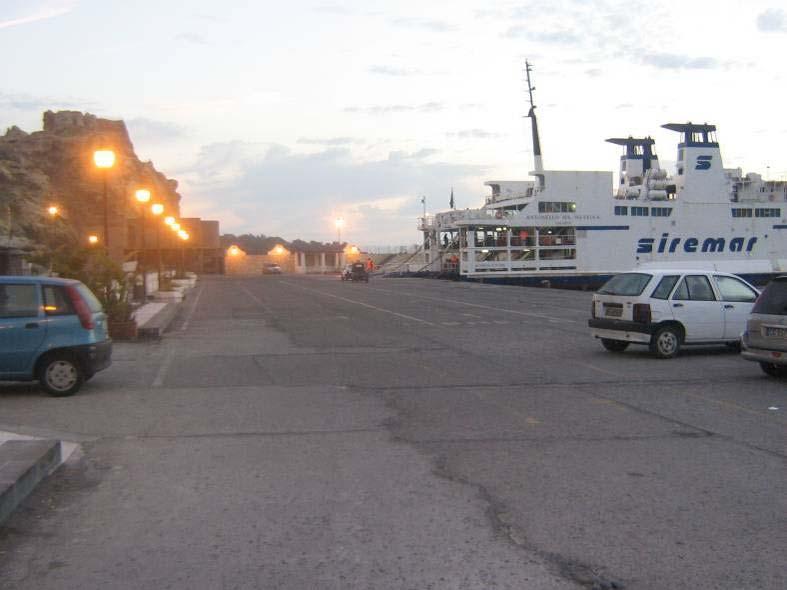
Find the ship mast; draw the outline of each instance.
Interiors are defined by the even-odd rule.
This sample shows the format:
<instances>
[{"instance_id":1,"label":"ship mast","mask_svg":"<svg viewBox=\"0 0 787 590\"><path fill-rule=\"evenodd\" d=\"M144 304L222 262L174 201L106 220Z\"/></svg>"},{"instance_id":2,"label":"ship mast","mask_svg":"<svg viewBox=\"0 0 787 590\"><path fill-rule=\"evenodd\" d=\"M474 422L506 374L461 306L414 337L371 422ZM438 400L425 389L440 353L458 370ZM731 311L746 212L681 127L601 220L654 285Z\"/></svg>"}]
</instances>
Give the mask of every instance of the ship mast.
<instances>
[{"instance_id":1,"label":"ship mast","mask_svg":"<svg viewBox=\"0 0 787 590\"><path fill-rule=\"evenodd\" d=\"M533 174L539 179L539 188L544 189L544 171L537 122L535 111L536 107L534 103L533 94L535 88L531 83L530 73L533 68L526 59L526 73L530 107L527 117L531 119L532 136L534 157L535 169Z\"/></svg>"}]
</instances>

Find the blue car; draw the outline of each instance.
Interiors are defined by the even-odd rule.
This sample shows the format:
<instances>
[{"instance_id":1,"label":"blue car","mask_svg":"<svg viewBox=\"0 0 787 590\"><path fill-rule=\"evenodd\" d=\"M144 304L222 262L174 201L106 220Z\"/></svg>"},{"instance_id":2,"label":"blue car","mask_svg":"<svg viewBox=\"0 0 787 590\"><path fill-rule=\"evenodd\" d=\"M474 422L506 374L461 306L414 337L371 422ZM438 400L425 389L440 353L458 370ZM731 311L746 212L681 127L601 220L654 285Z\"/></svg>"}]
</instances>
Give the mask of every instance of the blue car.
<instances>
[{"instance_id":1,"label":"blue car","mask_svg":"<svg viewBox=\"0 0 787 590\"><path fill-rule=\"evenodd\" d=\"M106 316L101 304L88 287L76 280L42 277L0 276L0 381L28 381L37 380L46 392L53 396L68 396L76 393L85 381L111 364L112 342L108 335Z\"/></svg>"}]
</instances>

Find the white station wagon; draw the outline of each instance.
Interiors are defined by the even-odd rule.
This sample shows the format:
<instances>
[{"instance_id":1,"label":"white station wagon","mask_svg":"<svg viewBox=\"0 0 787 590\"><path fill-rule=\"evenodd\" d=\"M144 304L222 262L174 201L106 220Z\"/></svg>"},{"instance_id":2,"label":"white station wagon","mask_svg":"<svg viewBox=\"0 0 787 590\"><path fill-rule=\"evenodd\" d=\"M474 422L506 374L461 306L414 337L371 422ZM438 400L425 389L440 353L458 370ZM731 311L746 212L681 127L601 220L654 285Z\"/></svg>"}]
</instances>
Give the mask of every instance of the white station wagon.
<instances>
[{"instance_id":1,"label":"white station wagon","mask_svg":"<svg viewBox=\"0 0 787 590\"><path fill-rule=\"evenodd\" d=\"M759 292L751 285L739 277L728 273L701 270L669 269L654 270L626 272L614 276L593 296L592 317L589 321L592 335L609 351L622 352L631 343L648 345L652 353L661 358L671 358L677 355L682 345L697 344L722 344L737 345Z\"/></svg>"}]
</instances>

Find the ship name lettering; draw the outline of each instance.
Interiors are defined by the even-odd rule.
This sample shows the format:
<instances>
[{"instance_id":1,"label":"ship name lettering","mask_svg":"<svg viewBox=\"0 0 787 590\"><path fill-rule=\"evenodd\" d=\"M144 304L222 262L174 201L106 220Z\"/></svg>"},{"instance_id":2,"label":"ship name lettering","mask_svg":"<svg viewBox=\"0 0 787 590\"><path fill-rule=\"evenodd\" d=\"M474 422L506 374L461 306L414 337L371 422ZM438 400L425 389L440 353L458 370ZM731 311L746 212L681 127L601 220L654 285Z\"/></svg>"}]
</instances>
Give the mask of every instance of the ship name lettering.
<instances>
[{"instance_id":1,"label":"ship name lettering","mask_svg":"<svg viewBox=\"0 0 787 590\"><path fill-rule=\"evenodd\" d=\"M653 238L639 238L637 249L637 254L646 254L655 252L660 254L664 253L673 254L680 248L684 253L694 253L698 252L709 253L724 252L726 247L729 252L751 252L758 241L758 237L734 237L730 239L728 245L724 237L713 237L705 238L700 244L700 239L693 237L670 237L668 233L663 233L658 241Z\"/></svg>"}]
</instances>

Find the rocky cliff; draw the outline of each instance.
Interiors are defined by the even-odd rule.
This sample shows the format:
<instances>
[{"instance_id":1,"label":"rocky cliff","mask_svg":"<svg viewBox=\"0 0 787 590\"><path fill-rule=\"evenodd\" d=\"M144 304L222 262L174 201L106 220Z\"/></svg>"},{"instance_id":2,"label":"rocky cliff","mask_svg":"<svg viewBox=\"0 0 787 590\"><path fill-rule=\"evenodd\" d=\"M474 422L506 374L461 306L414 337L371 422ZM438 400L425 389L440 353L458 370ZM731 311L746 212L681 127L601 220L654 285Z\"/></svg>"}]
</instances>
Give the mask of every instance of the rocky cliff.
<instances>
[{"instance_id":1,"label":"rocky cliff","mask_svg":"<svg viewBox=\"0 0 787 590\"><path fill-rule=\"evenodd\" d=\"M123 260L130 235L136 226L139 209L134 197L136 189L145 188L151 191L154 201L164 204L167 214L179 217L180 196L177 191L177 182L157 171L151 162L141 162L136 155L124 122L98 118L90 114L73 111L47 112L43 116L43 130L28 134L14 125L0 139L0 246L30 246L45 239L55 223L45 210L51 205L59 206L62 217L58 227L81 243L91 232L103 238L103 197L105 174L108 200L110 254L117 260ZM93 152L99 149L112 149L116 155L115 166L107 171L97 169L93 161Z\"/></svg>"}]
</instances>

